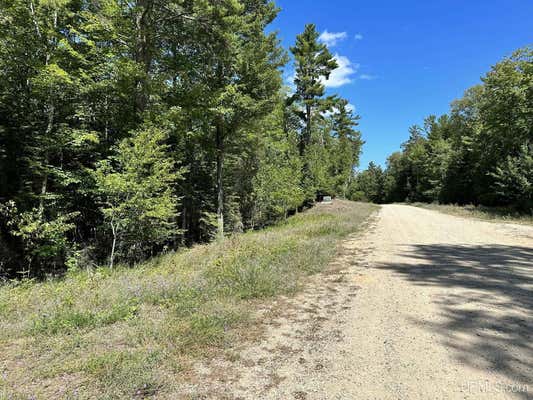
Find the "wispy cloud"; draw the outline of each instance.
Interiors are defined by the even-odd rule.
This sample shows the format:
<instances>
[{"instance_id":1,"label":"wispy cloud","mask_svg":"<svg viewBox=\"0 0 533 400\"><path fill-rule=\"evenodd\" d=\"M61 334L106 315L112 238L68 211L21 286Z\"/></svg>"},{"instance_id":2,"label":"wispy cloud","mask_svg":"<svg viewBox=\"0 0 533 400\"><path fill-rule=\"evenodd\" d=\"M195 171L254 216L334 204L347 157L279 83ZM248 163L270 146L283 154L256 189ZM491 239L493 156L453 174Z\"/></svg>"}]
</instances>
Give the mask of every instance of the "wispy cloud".
<instances>
[{"instance_id":1,"label":"wispy cloud","mask_svg":"<svg viewBox=\"0 0 533 400\"><path fill-rule=\"evenodd\" d=\"M355 64L350 61L347 57L336 54L334 57L338 65L337 69L333 70L328 80L323 80L324 85L329 88L337 88L353 82L353 76L359 68L359 64Z\"/></svg>"},{"instance_id":2,"label":"wispy cloud","mask_svg":"<svg viewBox=\"0 0 533 400\"><path fill-rule=\"evenodd\" d=\"M319 37L320 41L325 44L329 47L333 47L337 45L339 41L345 40L348 36L346 32L328 32L328 30L325 30Z\"/></svg>"},{"instance_id":3,"label":"wispy cloud","mask_svg":"<svg viewBox=\"0 0 533 400\"><path fill-rule=\"evenodd\" d=\"M356 63L351 62L348 57L337 54L335 54L334 57L339 67L332 71L328 80L323 77L321 78L321 82L328 88L337 88L351 83L356 79L356 75L359 69L360 65ZM283 80L286 87L292 92L296 91L295 83L296 73L293 66L288 66L283 73ZM360 76L359 79L370 79L374 77L364 75L364 78Z\"/></svg>"},{"instance_id":4,"label":"wispy cloud","mask_svg":"<svg viewBox=\"0 0 533 400\"><path fill-rule=\"evenodd\" d=\"M375 75L365 74L361 74L359 77L359 79L364 80L373 80L377 78Z\"/></svg>"},{"instance_id":5,"label":"wispy cloud","mask_svg":"<svg viewBox=\"0 0 533 400\"><path fill-rule=\"evenodd\" d=\"M291 92L295 92L296 88L295 83L296 73L293 67L289 65L284 71L283 74L283 81L285 85L289 90Z\"/></svg>"},{"instance_id":6,"label":"wispy cloud","mask_svg":"<svg viewBox=\"0 0 533 400\"><path fill-rule=\"evenodd\" d=\"M361 40L363 39L363 35L359 33L357 33L357 35L356 33L354 37L355 39L356 40Z\"/></svg>"},{"instance_id":7,"label":"wispy cloud","mask_svg":"<svg viewBox=\"0 0 533 400\"><path fill-rule=\"evenodd\" d=\"M322 116L326 118L328 118L334 115L339 113L339 109L337 107L333 107L332 109L322 112ZM354 105L350 103L346 105L346 109L351 112L355 113L356 109Z\"/></svg>"}]
</instances>

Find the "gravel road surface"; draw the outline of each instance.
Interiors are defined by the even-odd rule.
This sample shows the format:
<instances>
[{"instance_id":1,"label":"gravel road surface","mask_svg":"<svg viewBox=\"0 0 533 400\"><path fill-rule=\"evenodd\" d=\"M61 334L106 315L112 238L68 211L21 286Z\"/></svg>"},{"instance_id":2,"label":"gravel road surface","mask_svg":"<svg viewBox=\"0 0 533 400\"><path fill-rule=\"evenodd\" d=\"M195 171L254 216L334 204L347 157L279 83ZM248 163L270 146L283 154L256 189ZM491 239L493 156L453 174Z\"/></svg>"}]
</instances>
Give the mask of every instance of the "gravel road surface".
<instances>
[{"instance_id":1,"label":"gravel road surface","mask_svg":"<svg viewBox=\"0 0 533 400\"><path fill-rule=\"evenodd\" d=\"M466 219L406 205L385 205L365 232L346 240L338 257L327 272L313 278L304 291L294 298L281 299L264 312L265 333L260 341L238 350L237 361L214 361L200 371L206 378L196 389L205 390L205 398L248 399L340 399L344 400L433 399L533 399L533 227Z\"/></svg>"}]
</instances>

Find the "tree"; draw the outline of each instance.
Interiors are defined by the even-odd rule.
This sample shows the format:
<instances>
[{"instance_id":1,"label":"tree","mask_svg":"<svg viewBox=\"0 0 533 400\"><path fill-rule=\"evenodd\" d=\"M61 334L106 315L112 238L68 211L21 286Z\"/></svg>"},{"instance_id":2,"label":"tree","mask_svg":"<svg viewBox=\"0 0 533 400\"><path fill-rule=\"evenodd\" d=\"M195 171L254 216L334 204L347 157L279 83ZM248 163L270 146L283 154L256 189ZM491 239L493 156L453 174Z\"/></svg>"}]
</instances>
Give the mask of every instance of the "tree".
<instances>
[{"instance_id":1,"label":"tree","mask_svg":"<svg viewBox=\"0 0 533 400\"><path fill-rule=\"evenodd\" d=\"M529 144L524 144L516 157L507 156L509 157L499 164L491 175L495 180L494 189L502 204L513 205L522 211L533 211L533 149Z\"/></svg>"},{"instance_id":2,"label":"tree","mask_svg":"<svg viewBox=\"0 0 533 400\"><path fill-rule=\"evenodd\" d=\"M403 152L397 151L399 152L392 153L387 159L387 166L385 172L384 184L385 200L387 202L405 202L409 194L407 186L409 175L406 158Z\"/></svg>"},{"instance_id":3,"label":"tree","mask_svg":"<svg viewBox=\"0 0 533 400\"><path fill-rule=\"evenodd\" d=\"M168 153L168 146L163 143L167 138L167 133L155 127L148 127L133 133L132 137L122 141L114 158L101 161L94 173L102 205L101 209L109 225L112 235L112 241L109 262L110 267L113 267L117 250L126 261L139 261L153 250L168 242L177 235L176 218L177 197L174 192L174 185L184 171L176 170L173 159Z\"/></svg>"},{"instance_id":4,"label":"tree","mask_svg":"<svg viewBox=\"0 0 533 400\"><path fill-rule=\"evenodd\" d=\"M45 219L41 209L37 208L27 211L20 211L14 201L10 201L5 204L0 204L0 218L5 220L4 224L8 229L10 234L21 241L21 252L24 260L23 269L15 272L25 277L42 276L44 272L59 273L63 267L65 260L68 266L76 267L76 246L69 240L68 235L75 227L72 221L76 217L76 213Z\"/></svg>"},{"instance_id":5,"label":"tree","mask_svg":"<svg viewBox=\"0 0 533 400\"><path fill-rule=\"evenodd\" d=\"M336 195L342 192L358 154L357 133L331 116L337 97L324 98L324 82L336 64L326 47L318 42L316 29L308 27L295 47L302 97L289 96L281 91L281 67L288 61L275 32L265 32L279 11L271 0L220 0L190 1L177 0L87 1L49 0L0 0L0 209L0 274L12 277L21 269L40 277L65 271L70 264L97 265L110 261L136 262L167 247L175 248L224 236L224 230L235 232L268 224L284 217L323 190ZM161 167L143 168L152 163Z\"/></svg>"},{"instance_id":6,"label":"tree","mask_svg":"<svg viewBox=\"0 0 533 400\"><path fill-rule=\"evenodd\" d=\"M296 209L303 203L304 195L300 185L301 179L301 165L302 161L298 154L296 129L290 127L284 120L287 115L284 110L285 106L283 102L279 102L277 107L269 117L261 124L265 132L261 137L260 148L257 173L253 179L254 204L252 227L270 224L280 218L286 218L289 211Z\"/></svg>"},{"instance_id":7,"label":"tree","mask_svg":"<svg viewBox=\"0 0 533 400\"><path fill-rule=\"evenodd\" d=\"M425 201L424 190L424 175L427 156L426 141L427 140L424 136L422 130L419 126L415 125L409 128L410 135L409 140L402 144L403 151L406 157L407 165L409 172L407 183L408 187L408 201Z\"/></svg>"},{"instance_id":8,"label":"tree","mask_svg":"<svg viewBox=\"0 0 533 400\"><path fill-rule=\"evenodd\" d=\"M513 163L507 164L508 158L521 158L524 153L523 146L533 142L533 126L532 122L533 114L533 49L525 48L517 51L511 56L496 64L488 74L482 79L484 91L478 105L479 117L482 123L478 138L480 156L479 171L480 175L484 176L484 187L480 194L480 200L488 204L495 204L502 198L493 192L495 168L503 168L504 163L510 167Z\"/></svg>"},{"instance_id":9,"label":"tree","mask_svg":"<svg viewBox=\"0 0 533 400\"><path fill-rule=\"evenodd\" d=\"M295 60L296 65L295 70L296 74L294 83L296 87L295 99L301 102L305 110L301 117L305 122L305 128L300 139L300 155L303 156L305 152L305 147L310 143L312 132L312 124L314 112L318 107L326 105L326 100L321 98L325 92L324 80L328 80L332 71L338 67L336 60L329 51L326 45L318 41L319 34L314 24L307 24L303 33L297 36L295 46L290 48ZM324 110L330 108L330 103Z\"/></svg>"},{"instance_id":10,"label":"tree","mask_svg":"<svg viewBox=\"0 0 533 400\"><path fill-rule=\"evenodd\" d=\"M368 168L357 175L354 184L356 186L352 190L352 200L357 200L370 201L376 203L383 203L385 199L384 185L385 183L384 179L385 177L381 166L377 165L373 162L370 162Z\"/></svg>"},{"instance_id":11,"label":"tree","mask_svg":"<svg viewBox=\"0 0 533 400\"><path fill-rule=\"evenodd\" d=\"M83 231L78 201L85 169L98 141L98 136L86 124L82 109L82 88L90 65L87 61L89 47L81 34L82 6L80 2L54 1L14 1L0 3L0 68L3 78L0 84L0 147L5 149L4 157L0 156L0 201L15 202L17 213L2 224L3 235L11 248L25 254L20 264L27 262L31 248L40 254L32 254L32 275L41 276L49 272L58 272L64 264L68 255L64 248L72 245L73 235ZM73 231L73 223L81 229ZM40 251L43 245L49 251Z\"/></svg>"},{"instance_id":12,"label":"tree","mask_svg":"<svg viewBox=\"0 0 533 400\"><path fill-rule=\"evenodd\" d=\"M247 130L247 124L268 114L272 109L272 105L281 85L279 69L285 62L284 54L279 45L279 41L274 33L266 34L264 30L277 14L277 10L272 2L264 0L249 0L241 2L227 0L221 3L215 2L207 7L206 12L210 25L205 50L208 84L211 94L207 100L207 114L211 119L216 165L216 194L217 236L221 239L224 235L224 164L229 148L243 143L242 138L252 132Z\"/></svg>"},{"instance_id":13,"label":"tree","mask_svg":"<svg viewBox=\"0 0 533 400\"><path fill-rule=\"evenodd\" d=\"M335 110L332 116L333 129L333 133L337 140L335 147L331 153L333 165L332 175L335 179L334 187L336 193L341 194L346 198L348 187L354 175L354 170L359 164L359 160L363 144L361 137L361 133L354 128L358 125L359 116L354 114L347 100L341 98L337 103Z\"/></svg>"},{"instance_id":14,"label":"tree","mask_svg":"<svg viewBox=\"0 0 533 400\"><path fill-rule=\"evenodd\" d=\"M427 135L426 148L427 153L423 175L423 184L422 195L430 202L438 201L442 199L442 195L452 153L451 149L451 145L448 140L449 130L449 119L447 115L443 115L438 119L433 115L426 118L424 124L424 129Z\"/></svg>"}]
</instances>

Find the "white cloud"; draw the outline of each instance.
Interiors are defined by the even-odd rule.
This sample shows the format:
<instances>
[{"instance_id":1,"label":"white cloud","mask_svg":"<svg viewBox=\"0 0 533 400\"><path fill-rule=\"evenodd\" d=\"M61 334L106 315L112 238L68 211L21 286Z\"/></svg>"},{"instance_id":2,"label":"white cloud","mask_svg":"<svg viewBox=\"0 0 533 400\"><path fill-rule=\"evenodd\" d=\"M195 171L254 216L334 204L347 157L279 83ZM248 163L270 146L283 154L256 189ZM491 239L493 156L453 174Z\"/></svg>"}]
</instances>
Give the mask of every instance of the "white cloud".
<instances>
[{"instance_id":1,"label":"white cloud","mask_svg":"<svg viewBox=\"0 0 533 400\"><path fill-rule=\"evenodd\" d=\"M321 113L322 117L326 118L330 118L333 115L339 112L334 108L333 110L329 110L323 111Z\"/></svg>"},{"instance_id":2,"label":"white cloud","mask_svg":"<svg viewBox=\"0 0 533 400\"><path fill-rule=\"evenodd\" d=\"M334 57L338 64L338 68L332 71L328 80L323 80L324 85L329 88L337 88L353 82L352 76L356 73L359 67L359 64L353 64L347 57L336 54Z\"/></svg>"},{"instance_id":3,"label":"white cloud","mask_svg":"<svg viewBox=\"0 0 533 400\"><path fill-rule=\"evenodd\" d=\"M295 92L296 90L295 82L294 82L296 77L296 73L293 67L291 66L290 66L284 71L283 76L283 80L285 85L289 90L291 92Z\"/></svg>"},{"instance_id":4,"label":"white cloud","mask_svg":"<svg viewBox=\"0 0 533 400\"><path fill-rule=\"evenodd\" d=\"M359 77L359 79L364 80L372 80L376 79L376 76L375 75L365 74L361 74Z\"/></svg>"},{"instance_id":5,"label":"white cloud","mask_svg":"<svg viewBox=\"0 0 533 400\"><path fill-rule=\"evenodd\" d=\"M352 112L355 113L356 111L356 109L354 105L350 103L348 104L347 104L346 108L347 110Z\"/></svg>"},{"instance_id":6,"label":"white cloud","mask_svg":"<svg viewBox=\"0 0 533 400\"><path fill-rule=\"evenodd\" d=\"M354 36L355 40L361 40L363 39L363 35L359 33L358 33Z\"/></svg>"},{"instance_id":7,"label":"white cloud","mask_svg":"<svg viewBox=\"0 0 533 400\"><path fill-rule=\"evenodd\" d=\"M320 41L325 44L329 47L333 47L337 45L337 43L347 38L347 33L345 32L328 32L326 29L319 37Z\"/></svg>"},{"instance_id":8,"label":"white cloud","mask_svg":"<svg viewBox=\"0 0 533 400\"><path fill-rule=\"evenodd\" d=\"M334 107L330 110L329 110L322 112L322 116L326 118L328 118L335 114L337 114L339 113L339 109L336 107ZM353 104L350 103L346 105L346 109L351 112L355 113L356 108L355 107Z\"/></svg>"},{"instance_id":9,"label":"white cloud","mask_svg":"<svg viewBox=\"0 0 533 400\"><path fill-rule=\"evenodd\" d=\"M334 57L339 67L332 71L328 80L321 76L321 83L325 85L328 88L337 88L353 82L355 78L354 76L357 72L360 66L359 64L353 63L345 56L335 54ZM295 84L296 74L294 69L291 65L283 72L283 80L285 85L291 92L295 92L296 88ZM366 76L358 78L362 79L371 79Z\"/></svg>"}]
</instances>

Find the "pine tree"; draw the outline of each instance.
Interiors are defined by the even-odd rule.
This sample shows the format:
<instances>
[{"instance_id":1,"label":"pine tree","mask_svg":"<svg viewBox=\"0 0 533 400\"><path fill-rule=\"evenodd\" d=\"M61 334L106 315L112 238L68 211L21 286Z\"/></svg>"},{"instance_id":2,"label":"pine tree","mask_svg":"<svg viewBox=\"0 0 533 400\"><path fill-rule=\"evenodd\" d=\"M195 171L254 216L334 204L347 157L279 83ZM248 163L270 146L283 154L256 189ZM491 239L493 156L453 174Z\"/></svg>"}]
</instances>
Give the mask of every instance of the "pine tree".
<instances>
[{"instance_id":1,"label":"pine tree","mask_svg":"<svg viewBox=\"0 0 533 400\"><path fill-rule=\"evenodd\" d=\"M284 102L279 101L277 108L260 124L265 132L261 135L260 148L258 155L258 169L253 181L254 204L253 217L253 226L259 226L268 224L280 218L285 218L290 210L296 210L304 200L304 195L300 185L302 161L298 154L297 139L298 132L285 120L287 116Z\"/></svg>"},{"instance_id":2,"label":"pine tree","mask_svg":"<svg viewBox=\"0 0 533 400\"><path fill-rule=\"evenodd\" d=\"M217 236L221 239L224 235L224 204L225 200L224 185L224 164L229 147L235 147L251 131L246 130L248 123L268 114L272 109L275 97L281 86L281 79L278 68L286 61L275 34L266 34L264 30L277 14L277 10L272 2L264 0L248 0L241 3L231 0L209 6L208 13L211 24L212 36L209 45L209 64L212 68L209 84L213 94L209 101L209 113L212 119L212 127L214 135L214 148L216 159L216 192Z\"/></svg>"},{"instance_id":3,"label":"pine tree","mask_svg":"<svg viewBox=\"0 0 533 400\"><path fill-rule=\"evenodd\" d=\"M359 116L354 114L347 100L341 98L337 103L332 118L333 125L332 128L337 141L334 149L331 155L333 158L333 169L332 174L335 178L335 192L346 197L348 188L354 174L354 170L359 164L359 160L363 144L361 137L361 133L354 128L358 125Z\"/></svg>"},{"instance_id":4,"label":"pine tree","mask_svg":"<svg viewBox=\"0 0 533 400\"><path fill-rule=\"evenodd\" d=\"M324 98L324 82L337 63L324 45L319 43L315 27L308 26L295 47L300 92L289 101L281 92L281 67L288 61L276 34L265 31L279 11L269 0L165 1L146 0L120 1L0 0L0 149L0 274L12 276L21 269L36 277L63 271L69 264L99 265L107 260L113 247L112 261L134 262L163 249L223 237L224 230L237 231L275 222L314 197L316 190L337 192L351 163L347 138L336 135L331 118L324 112L333 108L334 98ZM150 163L159 163L161 168L143 168Z\"/></svg>"},{"instance_id":5,"label":"pine tree","mask_svg":"<svg viewBox=\"0 0 533 400\"><path fill-rule=\"evenodd\" d=\"M296 44L290 49L294 57L296 66L295 70L296 74L295 80L296 92L294 99L301 102L304 110L301 116L305 123L305 127L300 139L300 155L304 156L306 146L310 143L312 134L312 127L314 112L319 108L323 111L330 108L331 104L327 105L326 100L322 98L325 92L324 80L328 80L332 71L338 67L337 62L328 49L326 45L318 41L319 35L314 24L307 24L303 33L297 36Z\"/></svg>"}]
</instances>

